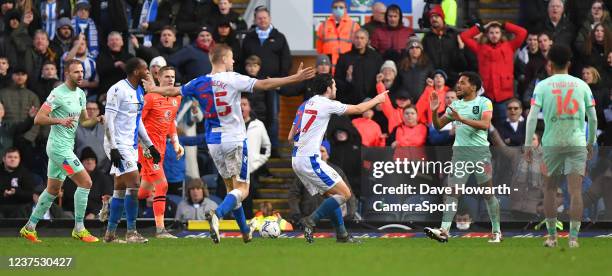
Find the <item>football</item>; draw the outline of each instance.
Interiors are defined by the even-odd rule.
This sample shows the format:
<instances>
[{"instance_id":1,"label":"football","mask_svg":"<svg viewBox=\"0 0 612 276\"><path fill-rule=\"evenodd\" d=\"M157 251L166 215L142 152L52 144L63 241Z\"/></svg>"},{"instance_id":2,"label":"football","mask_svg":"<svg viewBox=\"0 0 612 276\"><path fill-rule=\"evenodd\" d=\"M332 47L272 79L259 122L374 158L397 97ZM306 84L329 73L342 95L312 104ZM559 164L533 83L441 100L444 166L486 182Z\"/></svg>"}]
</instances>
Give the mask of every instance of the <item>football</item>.
<instances>
[{"instance_id":1,"label":"football","mask_svg":"<svg viewBox=\"0 0 612 276\"><path fill-rule=\"evenodd\" d=\"M261 237L266 238L277 238L280 236L281 232L278 222L274 221L265 221L263 225L261 227L259 232Z\"/></svg>"}]
</instances>

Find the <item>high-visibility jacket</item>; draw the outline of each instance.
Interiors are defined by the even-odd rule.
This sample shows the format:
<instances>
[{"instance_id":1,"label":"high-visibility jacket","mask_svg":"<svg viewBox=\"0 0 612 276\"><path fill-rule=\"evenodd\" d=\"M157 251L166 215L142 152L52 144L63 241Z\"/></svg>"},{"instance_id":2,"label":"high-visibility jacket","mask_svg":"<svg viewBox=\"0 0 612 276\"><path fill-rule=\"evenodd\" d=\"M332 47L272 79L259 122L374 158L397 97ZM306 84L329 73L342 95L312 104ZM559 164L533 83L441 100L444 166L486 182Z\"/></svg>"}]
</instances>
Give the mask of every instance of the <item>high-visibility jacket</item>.
<instances>
[{"instance_id":1,"label":"high-visibility jacket","mask_svg":"<svg viewBox=\"0 0 612 276\"><path fill-rule=\"evenodd\" d=\"M361 27L346 14L340 19L340 23L336 28L336 18L332 15L325 21L319 25L317 32L316 49L319 54L325 54L331 56L332 65L335 66L340 55L349 51L352 49L352 38L355 32Z\"/></svg>"}]
</instances>

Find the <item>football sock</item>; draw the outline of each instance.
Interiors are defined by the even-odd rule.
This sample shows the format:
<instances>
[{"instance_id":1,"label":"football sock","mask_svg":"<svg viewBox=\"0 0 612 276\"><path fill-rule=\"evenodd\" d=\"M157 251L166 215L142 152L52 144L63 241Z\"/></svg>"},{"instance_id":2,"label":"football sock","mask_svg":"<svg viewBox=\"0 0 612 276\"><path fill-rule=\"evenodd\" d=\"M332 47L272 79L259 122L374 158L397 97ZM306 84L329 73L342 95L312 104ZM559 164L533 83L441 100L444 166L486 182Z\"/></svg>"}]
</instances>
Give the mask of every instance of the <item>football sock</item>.
<instances>
[{"instance_id":1,"label":"football sock","mask_svg":"<svg viewBox=\"0 0 612 276\"><path fill-rule=\"evenodd\" d=\"M314 222L316 224L323 218L330 217L332 216L334 211L340 206L336 199L332 197L327 197L323 202L315 211L311 216L311 218Z\"/></svg>"},{"instance_id":2,"label":"football sock","mask_svg":"<svg viewBox=\"0 0 612 276\"><path fill-rule=\"evenodd\" d=\"M138 190L137 188L129 188L126 190L125 205L127 228L128 231L136 230L136 219L138 215L138 202L137 198Z\"/></svg>"},{"instance_id":3,"label":"football sock","mask_svg":"<svg viewBox=\"0 0 612 276\"><path fill-rule=\"evenodd\" d=\"M457 211L456 208L448 208L443 211L443 213L441 227L441 228L447 230L445 231L450 231L451 225ZM458 200L457 198L450 196L446 196L444 200L444 204L447 206L457 206ZM453 205L448 205L451 204Z\"/></svg>"},{"instance_id":4,"label":"football sock","mask_svg":"<svg viewBox=\"0 0 612 276\"><path fill-rule=\"evenodd\" d=\"M237 199L240 198L241 193L238 189L234 189L227 194L223 201L218 207L215 211L218 218L221 218L231 211L236 207L237 202L238 202L242 201Z\"/></svg>"},{"instance_id":5,"label":"football sock","mask_svg":"<svg viewBox=\"0 0 612 276\"><path fill-rule=\"evenodd\" d=\"M569 237L572 238L577 238L580 229L581 223L581 221L576 221L572 220L571 222L570 220L570 230Z\"/></svg>"},{"instance_id":6,"label":"football sock","mask_svg":"<svg viewBox=\"0 0 612 276\"><path fill-rule=\"evenodd\" d=\"M247 223L244 211L244 210L241 203L240 206L232 211L232 213L240 229L241 233L248 233L250 232L250 228Z\"/></svg>"},{"instance_id":7,"label":"football sock","mask_svg":"<svg viewBox=\"0 0 612 276\"><path fill-rule=\"evenodd\" d=\"M165 229L164 220L164 216L166 205L166 199L167 189L168 185L166 181L156 185L155 188L155 196L153 202L153 208L155 220L156 227L158 232L159 232ZM139 189L139 195L140 191L143 189Z\"/></svg>"},{"instance_id":8,"label":"football sock","mask_svg":"<svg viewBox=\"0 0 612 276\"><path fill-rule=\"evenodd\" d=\"M548 233L549 236L554 236L557 234L557 230L556 226L557 222L557 218L556 217L554 218L546 218L545 220Z\"/></svg>"},{"instance_id":9,"label":"football sock","mask_svg":"<svg viewBox=\"0 0 612 276\"><path fill-rule=\"evenodd\" d=\"M74 195L74 201L75 223L75 230L78 231L85 229L84 224L84 218L87 205L88 201L88 197L90 190L85 188L77 187L76 191Z\"/></svg>"},{"instance_id":10,"label":"football sock","mask_svg":"<svg viewBox=\"0 0 612 276\"><path fill-rule=\"evenodd\" d=\"M108 224L107 231L114 234L116 230L120 220L123 215L125 204L125 198L126 190L115 190L112 198L110 202L110 207L109 220Z\"/></svg>"},{"instance_id":11,"label":"football sock","mask_svg":"<svg viewBox=\"0 0 612 276\"><path fill-rule=\"evenodd\" d=\"M36 225L39 221L39 220L43 218L45 214L49 209L56 197L56 196L49 193L45 189L38 198L38 202L34 210L31 215L27 224L26 225L27 230L35 230Z\"/></svg>"},{"instance_id":12,"label":"football sock","mask_svg":"<svg viewBox=\"0 0 612 276\"><path fill-rule=\"evenodd\" d=\"M500 215L499 200L494 196L490 197L492 198L486 199L485 200L487 209L490 219L492 226L492 232L501 232L500 229Z\"/></svg>"},{"instance_id":13,"label":"football sock","mask_svg":"<svg viewBox=\"0 0 612 276\"><path fill-rule=\"evenodd\" d=\"M347 233L347 231L344 224L341 207L337 207L332 213L330 218L336 230L336 232L337 236L341 236L344 237Z\"/></svg>"}]
</instances>

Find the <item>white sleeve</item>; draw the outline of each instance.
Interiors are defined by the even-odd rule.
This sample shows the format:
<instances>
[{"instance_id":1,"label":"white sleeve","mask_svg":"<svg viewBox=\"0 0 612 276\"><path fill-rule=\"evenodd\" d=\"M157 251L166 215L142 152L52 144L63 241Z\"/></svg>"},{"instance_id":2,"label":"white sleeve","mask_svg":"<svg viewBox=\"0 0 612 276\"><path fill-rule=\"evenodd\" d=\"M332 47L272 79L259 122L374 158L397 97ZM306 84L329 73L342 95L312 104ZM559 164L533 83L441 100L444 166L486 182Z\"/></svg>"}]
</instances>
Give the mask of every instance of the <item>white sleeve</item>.
<instances>
[{"instance_id":1,"label":"white sleeve","mask_svg":"<svg viewBox=\"0 0 612 276\"><path fill-rule=\"evenodd\" d=\"M345 113L348 106L347 105L340 102L339 101L331 100L328 105L326 109L329 114L334 114L341 115Z\"/></svg>"},{"instance_id":2,"label":"white sleeve","mask_svg":"<svg viewBox=\"0 0 612 276\"><path fill-rule=\"evenodd\" d=\"M246 76L241 74L235 73L234 74L231 79L231 84L237 91L242 92L247 92L251 93L253 92L253 88L257 79Z\"/></svg>"},{"instance_id":3,"label":"white sleeve","mask_svg":"<svg viewBox=\"0 0 612 276\"><path fill-rule=\"evenodd\" d=\"M119 109L120 101L121 101L120 96L117 92L118 88L112 87L110 88L107 94L107 102L105 108L105 123L106 129L105 134L107 137L112 149L118 148L114 136L115 130L115 120Z\"/></svg>"}]
</instances>

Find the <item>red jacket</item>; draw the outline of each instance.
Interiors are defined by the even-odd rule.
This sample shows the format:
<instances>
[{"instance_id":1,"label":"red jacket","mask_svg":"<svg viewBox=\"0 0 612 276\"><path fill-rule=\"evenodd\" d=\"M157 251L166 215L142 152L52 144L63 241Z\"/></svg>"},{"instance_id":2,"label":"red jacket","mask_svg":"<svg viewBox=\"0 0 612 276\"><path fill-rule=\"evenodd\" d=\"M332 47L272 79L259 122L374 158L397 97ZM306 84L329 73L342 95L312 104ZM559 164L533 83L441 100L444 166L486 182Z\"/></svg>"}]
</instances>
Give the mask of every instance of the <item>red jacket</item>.
<instances>
[{"instance_id":1,"label":"red jacket","mask_svg":"<svg viewBox=\"0 0 612 276\"><path fill-rule=\"evenodd\" d=\"M372 35L370 40L371 42L371 46L375 48L378 52L382 54L387 50L392 49L399 53L401 50L405 49L408 41L411 36L414 35L412 28L402 26L401 28L394 29L390 29L386 27L377 28Z\"/></svg>"},{"instance_id":2,"label":"red jacket","mask_svg":"<svg viewBox=\"0 0 612 276\"><path fill-rule=\"evenodd\" d=\"M446 107L444 101L446 93L449 89L449 87L445 86L439 91L435 91L434 88L433 86L427 86L424 90L417 102L416 105L419 123L421 123L429 126L432 122L432 112L430 108L430 96L433 91L437 92L438 98L440 104L437 111L438 114L444 111Z\"/></svg>"},{"instance_id":3,"label":"red jacket","mask_svg":"<svg viewBox=\"0 0 612 276\"><path fill-rule=\"evenodd\" d=\"M394 107L388 94L388 92L385 96L385 102L382 103L382 108L383 114L387 117L388 123L388 130L391 131L403 122L403 109ZM387 90L382 82L378 82L376 85L377 95Z\"/></svg>"},{"instance_id":4,"label":"red jacket","mask_svg":"<svg viewBox=\"0 0 612 276\"><path fill-rule=\"evenodd\" d=\"M351 121L352 123L358 131L362 139L362 145L368 147L385 147L385 140L382 136L382 132L380 127L374 120L369 119L363 118L357 118Z\"/></svg>"},{"instance_id":5,"label":"red jacket","mask_svg":"<svg viewBox=\"0 0 612 276\"><path fill-rule=\"evenodd\" d=\"M461 33L460 37L468 48L477 55L479 70L485 91L485 96L495 102L501 102L509 99L514 96L514 79L513 75L514 71L514 51L519 48L527 36L527 31L522 27L506 22L504 28L515 35L514 39L496 44L481 44L473 38L480 33L479 29L475 26Z\"/></svg>"}]
</instances>

